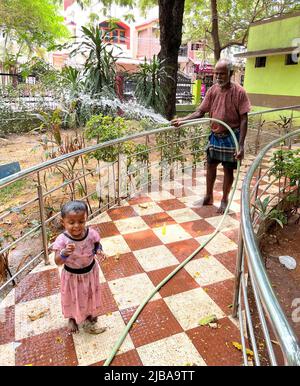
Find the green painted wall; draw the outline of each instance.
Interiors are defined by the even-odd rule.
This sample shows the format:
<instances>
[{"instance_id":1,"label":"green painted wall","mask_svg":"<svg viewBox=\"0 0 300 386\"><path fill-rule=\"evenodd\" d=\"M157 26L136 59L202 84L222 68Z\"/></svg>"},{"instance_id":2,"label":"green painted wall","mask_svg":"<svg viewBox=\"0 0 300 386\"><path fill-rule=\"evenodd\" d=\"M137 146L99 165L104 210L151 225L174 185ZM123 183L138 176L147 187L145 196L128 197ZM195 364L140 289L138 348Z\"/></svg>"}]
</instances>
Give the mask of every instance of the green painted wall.
<instances>
[{"instance_id":1,"label":"green painted wall","mask_svg":"<svg viewBox=\"0 0 300 386\"><path fill-rule=\"evenodd\" d=\"M285 65L285 55L277 55L273 56L268 56L266 60L266 67L255 68L255 58L248 58L247 60L245 72L245 80L244 87L248 93L266 94L275 95L300 96L300 63L293 65Z\"/></svg>"},{"instance_id":2,"label":"green painted wall","mask_svg":"<svg viewBox=\"0 0 300 386\"><path fill-rule=\"evenodd\" d=\"M250 27L247 49L249 51L254 51L259 50L276 48L289 47L293 46L293 39L300 38L300 15L294 17L288 18L281 20L263 24L255 25Z\"/></svg>"},{"instance_id":3,"label":"green painted wall","mask_svg":"<svg viewBox=\"0 0 300 386\"><path fill-rule=\"evenodd\" d=\"M285 65L286 55L268 55L266 61L266 67L255 68L255 57L248 58L246 63L244 87L248 93L300 97L300 63L293 65ZM255 25L250 27L247 51L251 51L298 46L294 39L300 39L300 15L264 24ZM281 113L273 113L272 118L278 118L280 114L285 115L289 115L289 111L285 114ZM265 107L257 107L261 109L268 109Z\"/></svg>"}]
</instances>

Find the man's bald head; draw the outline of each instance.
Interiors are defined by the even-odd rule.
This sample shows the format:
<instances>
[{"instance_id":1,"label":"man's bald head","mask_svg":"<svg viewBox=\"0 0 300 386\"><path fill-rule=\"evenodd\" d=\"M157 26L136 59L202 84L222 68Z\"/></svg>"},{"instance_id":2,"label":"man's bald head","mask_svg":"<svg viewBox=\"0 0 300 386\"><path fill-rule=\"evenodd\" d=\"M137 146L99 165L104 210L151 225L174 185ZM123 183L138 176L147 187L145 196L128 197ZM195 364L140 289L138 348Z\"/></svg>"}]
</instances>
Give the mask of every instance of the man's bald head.
<instances>
[{"instance_id":1,"label":"man's bald head","mask_svg":"<svg viewBox=\"0 0 300 386\"><path fill-rule=\"evenodd\" d=\"M220 59L217 63L215 67L215 72L216 80L219 85L221 88L225 87L230 83L230 79L233 74L233 65L231 61L227 59Z\"/></svg>"}]
</instances>

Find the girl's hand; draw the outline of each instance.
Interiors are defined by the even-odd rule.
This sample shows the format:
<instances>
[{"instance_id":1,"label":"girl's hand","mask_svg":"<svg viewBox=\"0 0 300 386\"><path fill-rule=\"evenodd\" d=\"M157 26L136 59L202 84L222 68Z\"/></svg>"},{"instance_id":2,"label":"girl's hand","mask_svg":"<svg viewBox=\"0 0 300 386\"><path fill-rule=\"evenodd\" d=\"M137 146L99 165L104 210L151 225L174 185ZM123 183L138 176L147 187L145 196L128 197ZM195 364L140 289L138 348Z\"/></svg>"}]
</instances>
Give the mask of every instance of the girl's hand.
<instances>
[{"instance_id":1,"label":"girl's hand","mask_svg":"<svg viewBox=\"0 0 300 386\"><path fill-rule=\"evenodd\" d=\"M74 243L70 243L68 244L67 244L65 248L61 251L64 254L62 255L69 256L70 256L75 249L75 245Z\"/></svg>"},{"instance_id":2,"label":"girl's hand","mask_svg":"<svg viewBox=\"0 0 300 386\"><path fill-rule=\"evenodd\" d=\"M96 253L97 257L99 257L101 262L103 262L107 257L107 256L103 251L99 249Z\"/></svg>"}]
</instances>

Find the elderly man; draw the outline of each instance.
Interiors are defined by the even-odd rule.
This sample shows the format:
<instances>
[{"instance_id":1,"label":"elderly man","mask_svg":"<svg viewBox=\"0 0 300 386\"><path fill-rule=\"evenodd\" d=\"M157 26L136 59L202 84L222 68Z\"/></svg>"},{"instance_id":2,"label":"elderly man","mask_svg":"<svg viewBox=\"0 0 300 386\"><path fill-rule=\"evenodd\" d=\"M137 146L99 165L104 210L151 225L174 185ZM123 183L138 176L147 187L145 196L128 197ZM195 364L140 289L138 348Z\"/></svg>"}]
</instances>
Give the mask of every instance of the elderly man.
<instances>
[{"instance_id":1,"label":"elderly man","mask_svg":"<svg viewBox=\"0 0 300 386\"><path fill-rule=\"evenodd\" d=\"M180 126L187 120L202 118L207 112L211 118L215 118L223 121L229 125L234 131L239 143L239 152L236 154L234 142L230 133L224 126L215 122L211 122L211 132L207 149L207 165L206 188L206 195L203 200L198 201L193 205L213 205L213 190L216 177L216 173L218 164L222 163L224 171L223 192L219 213L224 213L228 202L228 198L234 178L233 172L237 167L237 160L243 159L244 153L244 143L247 131L248 121L248 113L251 108L250 102L244 89L238 84L231 81L233 73L232 65L230 61L222 58L215 66L215 75L216 83L207 92L203 101L197 110L193 113L183 118L179 118L172 120L172 124L176 127Z\"/></svg>"}]
</instances>

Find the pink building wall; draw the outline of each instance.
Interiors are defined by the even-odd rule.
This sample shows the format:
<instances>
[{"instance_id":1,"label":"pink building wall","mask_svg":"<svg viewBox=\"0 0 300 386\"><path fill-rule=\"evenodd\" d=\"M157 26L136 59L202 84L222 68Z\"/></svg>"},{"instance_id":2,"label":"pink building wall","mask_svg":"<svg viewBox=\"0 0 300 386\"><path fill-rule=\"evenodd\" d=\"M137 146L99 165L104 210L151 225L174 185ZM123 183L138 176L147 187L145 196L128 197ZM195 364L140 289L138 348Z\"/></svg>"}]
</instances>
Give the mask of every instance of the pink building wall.
<instances>
[{"instance_id":1,"label":"pink building wall","mask_svg":"<svg viewBox=\"0 0 300 386\"><path fill-rule=\"evenodd\" d=\"M159 53L160 49L159 37L157 36L153 27L157 24L157 20L145 25L136 27L137 47L137 51L136 56L140 59L145 57L150 60L151 58Z\"/></svg>"},{"instance_id":2,"label":"pink building wall","mask_svg":"<svg viewBox=\"0 0 300 386\"><path fill-rule=\"evenodd\" d=\"M64 0L64 10L65 10L76 1L74 0Z\"/></svg>"}]
</instances>

